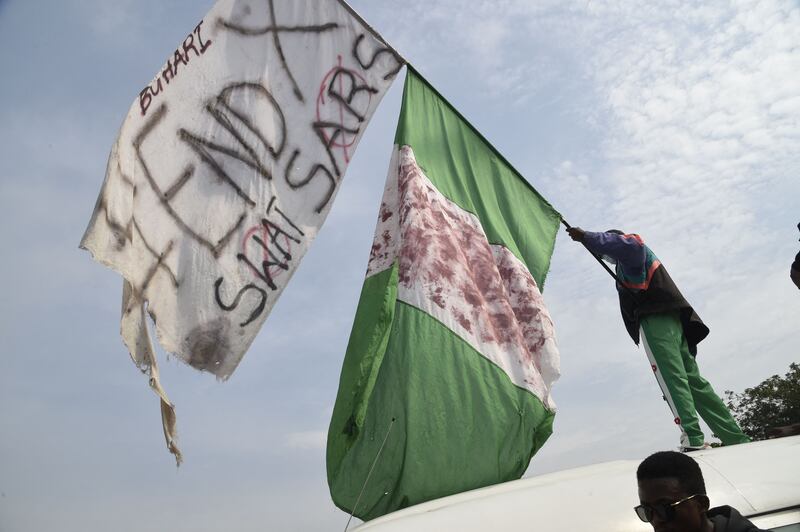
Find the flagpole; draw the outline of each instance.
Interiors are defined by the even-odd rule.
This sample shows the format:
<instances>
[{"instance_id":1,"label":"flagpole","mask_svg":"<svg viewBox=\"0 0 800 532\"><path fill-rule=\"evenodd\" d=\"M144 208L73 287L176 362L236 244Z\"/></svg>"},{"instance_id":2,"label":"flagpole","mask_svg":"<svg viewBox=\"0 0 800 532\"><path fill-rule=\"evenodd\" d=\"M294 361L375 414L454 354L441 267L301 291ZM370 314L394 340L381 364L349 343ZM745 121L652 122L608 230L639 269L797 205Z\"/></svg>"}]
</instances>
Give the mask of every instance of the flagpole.
<instances>
[{"instance_id":1,"label":"flagpole","mask_svg":"<svg viewBox=\"0 0 800 532\"><path fill-rule=\"evenodd\" d=\"M347 532L350 523L355 513L357 506L360 501L370 477L380 456L392 428L397 418L393 417L388 428L381 445L372 464L354 505L351 513L345 527L344 532Z\"/></svg>"}]
</instances>

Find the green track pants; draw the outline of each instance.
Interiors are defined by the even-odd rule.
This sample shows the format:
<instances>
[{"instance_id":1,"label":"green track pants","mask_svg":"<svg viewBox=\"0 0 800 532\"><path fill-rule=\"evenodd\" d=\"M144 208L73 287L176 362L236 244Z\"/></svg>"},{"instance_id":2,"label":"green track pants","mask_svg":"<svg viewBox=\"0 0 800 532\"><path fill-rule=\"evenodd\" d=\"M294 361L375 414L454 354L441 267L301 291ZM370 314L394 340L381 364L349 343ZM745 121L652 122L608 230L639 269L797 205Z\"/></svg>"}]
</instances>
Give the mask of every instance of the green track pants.
<instances>
[{"instance_id":1,"label":"green track pants","mask_svg":"<svg viewBox=\"0 0 800 532\"><path fill-rule=\"evenodd\" d=\"M700 415L725 446L751 441L742 431L721 399L714 391L710 383L701 377L695 358L690 354L678 312L643 315L640 320L643 343L656 378L675 418L675 423L682 428L681 446L701 447L704 442L704 435L700 427L697 415Z\"/></svg>"}]
</instances>

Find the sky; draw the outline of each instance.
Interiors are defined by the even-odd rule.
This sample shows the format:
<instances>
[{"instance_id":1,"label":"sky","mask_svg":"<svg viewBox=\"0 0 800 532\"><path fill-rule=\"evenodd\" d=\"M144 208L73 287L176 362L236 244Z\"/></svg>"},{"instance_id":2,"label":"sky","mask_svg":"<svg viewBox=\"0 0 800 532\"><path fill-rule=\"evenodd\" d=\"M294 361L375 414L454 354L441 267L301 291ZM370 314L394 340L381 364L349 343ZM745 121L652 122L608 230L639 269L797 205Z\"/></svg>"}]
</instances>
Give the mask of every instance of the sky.
<instances>
[{"instance_id":1,"label":"sky","mask_svg":"<svg viewBox=\"0 0 800 532\"><path fill-rule=\"evenodd\" d=\"M108 152L132 101L212 4L211 0L0 0L0 238L5 246L0 271L4 284L0 306L0 531L97 531L328 530L343 529L348 516L331 503L325 476L325 436L369 251L390 155L402 88L400 76L383 100L358 148L325 226L234 375L224 384L160 353L162 379L177 407L179 438L186 462L178 470L164 445L156 400L119 339L120 277L77 248L103 180ZM800 292L789 282L789 266L799 247L800 199L800 7L795 0L674 1L452 0L352 0L351 5L464 114L570 223L593 231L616 227L643 235L712 332L699 348L698 363L719 394L752 386L800 361ZM620 319L613 282L589 254L561 233L543 294L555 323L563 372L552 393L558 405L554 434L532 461L526 477L612 459L639 459L657 450L677 448L679 434L651 374L644 352L630 341Z\"/></svg>"}]
</instances>

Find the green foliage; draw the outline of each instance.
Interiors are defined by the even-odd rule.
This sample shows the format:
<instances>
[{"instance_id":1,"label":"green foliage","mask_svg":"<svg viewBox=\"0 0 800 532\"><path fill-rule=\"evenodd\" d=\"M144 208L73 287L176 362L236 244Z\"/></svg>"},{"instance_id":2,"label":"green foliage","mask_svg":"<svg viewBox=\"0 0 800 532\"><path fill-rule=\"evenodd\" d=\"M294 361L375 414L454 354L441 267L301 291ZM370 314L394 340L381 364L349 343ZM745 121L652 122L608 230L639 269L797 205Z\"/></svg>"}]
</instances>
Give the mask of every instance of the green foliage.
<instances>
[{"instance_id":1,"label":"green foliage","mask_svg":"<svg viewBox=\"0 0 800 532\"><path fill-rule=\"evenodd\" d=\"M791 362L789 372L783 377L775 375L767 379L755 387L745 389L743 393L739 394L729 391L725 392L727 404L743 431L754 440L762 440L767 438L767 432L768 428L784 426L800 422L800 365Z\"/></svg>"}]
</instances>

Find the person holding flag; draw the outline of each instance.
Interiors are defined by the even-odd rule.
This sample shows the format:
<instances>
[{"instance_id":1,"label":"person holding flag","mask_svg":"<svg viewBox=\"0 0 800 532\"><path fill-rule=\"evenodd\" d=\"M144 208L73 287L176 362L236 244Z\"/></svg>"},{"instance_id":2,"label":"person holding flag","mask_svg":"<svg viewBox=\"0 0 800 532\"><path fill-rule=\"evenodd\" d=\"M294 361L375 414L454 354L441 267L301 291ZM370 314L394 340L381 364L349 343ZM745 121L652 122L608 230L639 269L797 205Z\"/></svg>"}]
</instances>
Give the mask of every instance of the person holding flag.
<instances>
[{"instance_id":1,"label":"person holding flag","mask_svg":"<svg viewBox=\"0 0 800 532\"><path fill-rule=\"evenodd\" d=\"M793 263L792 264L790 270L790 277L794 284L800 289L800 252L798 252ZM800 223L797 224L798 230L800 230Z\"/></svg>"},{"instance_id":2,"label":"person holding flag","mask_svg":"<svg viewBox=\"0 0 800 532\"><path fill-rule=\"evenodd\" d=\"M686 452L707 447L698 419L699 414L725 446L749 441L709 382L701 376L696 361L697 345L710 331L681 293L657 257L638 234L626 234L621 231L589 232L577 227L570 227L566 229L571 239L582 243L591 252L616 266L617 287L622 315L628 333L637 345L641 336L650 363L657 380L675 418L675 423L682 428L681 450Z\"/></svg>"}]
</instances>

